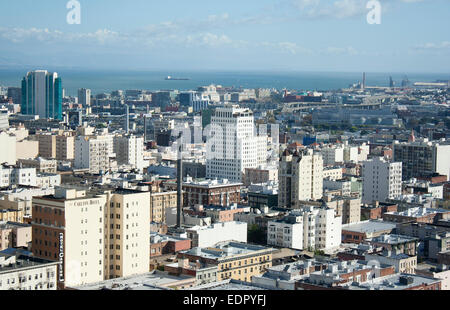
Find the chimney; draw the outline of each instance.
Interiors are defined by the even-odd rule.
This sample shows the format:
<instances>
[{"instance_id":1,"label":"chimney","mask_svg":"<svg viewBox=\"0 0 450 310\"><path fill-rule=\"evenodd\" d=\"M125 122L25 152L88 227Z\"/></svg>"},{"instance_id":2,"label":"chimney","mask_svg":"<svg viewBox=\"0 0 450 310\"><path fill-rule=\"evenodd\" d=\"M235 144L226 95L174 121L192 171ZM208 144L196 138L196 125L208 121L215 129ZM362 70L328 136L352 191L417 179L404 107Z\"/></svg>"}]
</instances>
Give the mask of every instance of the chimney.
<instances>
[{"instance_id":1,"label":"chimney","mask_svg":"<svg viewBox=\"0 0 450 310\"><path fill-rule=\"evenodd\" d=\"M178 264L179 268L185 269L189 267L189 259L183 258L185 259L179 259Z\"/></svg>"},{"instance_id":2,"label":"chimney","mask_svg":"<svg viewBox=\"0 0 450 310\"><path fill-rule=\"evenodd\" d=\"M182 141L181 137L182 133L180 133L178 141L179 145L178 144L178 149L177 170L177 228L180 229L182 228L182 184L183 180L182 157Z\"/></svg>"}]
</instances>

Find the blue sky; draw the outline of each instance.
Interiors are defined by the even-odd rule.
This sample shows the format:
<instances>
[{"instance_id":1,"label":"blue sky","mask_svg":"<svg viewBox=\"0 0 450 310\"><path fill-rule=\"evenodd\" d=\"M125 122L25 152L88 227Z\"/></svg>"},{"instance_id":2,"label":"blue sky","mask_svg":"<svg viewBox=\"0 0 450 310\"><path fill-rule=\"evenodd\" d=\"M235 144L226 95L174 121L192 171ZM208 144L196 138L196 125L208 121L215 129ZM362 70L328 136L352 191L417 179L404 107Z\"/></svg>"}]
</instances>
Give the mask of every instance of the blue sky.
<instances>
[{"instance_id":1,"label":"blue sky","mask_svg":"<svg viewBox=\"0 0 450 310\"><path fill-rule=\"evenodd\" d=\"M368 0L173 0L158 1L152 0L81 0L81 25L69 25L66 21L68 0L9 0L0 2L0 10L3 14L0 20L0 67L25 67L29 66L98 69L165 70L223 70L306 71L433 72L450 73L450 17L450 0L380 0L382 7L381 25L369 25L366 20Z\"/></svg>"}]
</instances>

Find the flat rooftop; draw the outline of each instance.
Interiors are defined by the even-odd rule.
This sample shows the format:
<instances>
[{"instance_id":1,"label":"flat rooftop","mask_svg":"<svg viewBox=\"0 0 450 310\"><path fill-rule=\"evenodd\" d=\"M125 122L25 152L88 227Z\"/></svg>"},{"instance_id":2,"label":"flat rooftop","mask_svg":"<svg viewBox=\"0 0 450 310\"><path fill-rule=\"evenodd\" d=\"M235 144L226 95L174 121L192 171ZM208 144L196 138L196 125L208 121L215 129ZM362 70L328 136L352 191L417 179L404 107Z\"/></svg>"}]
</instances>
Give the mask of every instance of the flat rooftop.
<instances>
[{"instance_id":1,"label":"flat rooftop","mask_svg":"<svg viewBox=\"0 0 450 310\"><path fill-rule=\"evenodd\" d=\"M390 234L386 234L388 235L382 235L378 237L370 239L371 242L391 244L397 244L407 242L417 241L420 239L412 237L403 235Z\"/></svg>"},{"instance_id":2,"label":"flat rooftop","mask_svg":"<svg viewBox=\"0 0 450 310\"><path fill-rule=\"evenodd\" d=\"M224 290L245 291L267 290L267 289L256 286L250 283L247 283L235 280L227 280L225 281L217 282L204 285L195 287L190 290Z\"/></svg>"},{"instance_id":3,"label":"flat rooftop","mask_svg":"<svg viewBox=\"0 0 450 310\"><path fill-rule=\"evenodd\" d=\"M77 290L164 290L168 289L167 287L174 283L174 284L180 281L192 279L192 277L182 275L180 276L175 276L169 275L165 273L157 271L129 277L107 280L91 284L74 287L73 288Z\"/></svg>"},{"instance_id":4,"label":"flat rooftop","mask_svg":"<svg viewBox=\"0 0 450 310\"><path fill-rule=\"evenodd\" d=\"M351 290L403 290L420 285L425 284L429 285L437 282L441 280L423 276L410 274L396 274L374 279L363 283L358 285L347 285L346 287ZM401 277L407 277L411 279L411 284L403 284L399 281Z\"/></svg>"},{"instance_id":5,"label":"flat rooftop","mask_svg":"<svg viewBox=\"0 0 450 310\"><path fill-rule=\"evenodd\" d=\"M240 255L252 254L258 251L262 251L266 250L271 252L274 249L261 246L235 242L224 242L218 244L214 247L205 248L201 248L197 247L190 250L181 252L182 253L190 255L199 256L205 258L214 259L218 259L230 257Z\"/></svg>"},{"instance_id":6,"label":"flat rooftop","mask_svg":"<svg viewBox=\"0 0 450 310\"><path fill-rule=\"evenodd\" d=\"M342 230L344 231L348 231L362 233L373 233L387 230L391 230L396 228L396 224L395 223L383 221L369 220L370 221L358 222L360 223L342 225Z\"/></svg>"},{"instance_id":7,"label":"flat rooftop","mask_svg":"<svg viewBox=\"0 0 450 310\"><path fill-rule=\"evenodd\" d=\"M35 267L43 267L49 265L56 265L59 263L34 257L20 254L12 254L0 253L0 273L6 273L13 272L16 270L25 269ZM6 264L6 261L10 259L15 256L16 258L10 264ZM3 264L2 261L4 259L6 260Z\"/></svg>"}]
</instances>

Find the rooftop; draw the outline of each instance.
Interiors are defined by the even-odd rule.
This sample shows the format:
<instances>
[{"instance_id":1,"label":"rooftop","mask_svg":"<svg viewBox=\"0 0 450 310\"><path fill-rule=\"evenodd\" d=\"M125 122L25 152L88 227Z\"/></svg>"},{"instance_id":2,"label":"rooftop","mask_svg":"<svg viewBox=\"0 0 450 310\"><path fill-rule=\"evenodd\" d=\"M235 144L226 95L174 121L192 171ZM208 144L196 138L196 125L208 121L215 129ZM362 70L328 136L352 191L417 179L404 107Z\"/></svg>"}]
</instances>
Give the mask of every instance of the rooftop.
<instances>
[{"instance_id":1,"label":"rooftop","mask_svg":"<svg viewBox=\"0 0 450 310\"><path fill-rule=\"evenodd\" d=\"M225 281L217 282L195 287L193 290L226 290L243 291L247 291L252 290L250 291L259 290L266 290L266 289L256 286L250 283L243 282L235 280L227 280Z\"/></svg>"},{"instance_id":2,"label":"rooftop","mask_svg":"<svg viewBox=\"0 0 450 310\"><path fill-rule=\"evenodd\" d=\"M193 278L191 277L182 275L180 276L173 276L163 272L157 271L129 277L107 280L91 284L84 285L73 288L79 290L164 290L168 288L171 284L175 284L180 281L189 280Z\"/></svg>"},{"instance_id":3,"label":"rooftop","mask_svg":"<svg viewBox=\"0 0 450 310\"><path fill-rule=\"evenodd\" d=\"M376 278L370 281L365 282L358 285L351 284L346 286L349 290L403 290L418 286L424 284L428 285L436 283L441 281L441 280L428 277L410 274L395 274L387 276Z\"/></svg>"},{"instance_id":4,"label":"rooftop","mask_svg":"<svg viewBox=\"0 0 450 310\"><path fill-rule=\"evenodd\" d=\"M15 251L9 251L12 253L8 254L7 252L0 252L0 274L5 273L12 272L16 270L29 268L36 267L42 267L48 265L56 265L59 263L30 256L24 254L25 252L18 251L14 252Z\"/></svg>"},{"instance_id":5,"label":"rooftop","mask_svg":"<svg viewBox=\"0 0 450 310\"><path fill-rule=\"evenodd\" d=\"M342 229L343 231L347 231L363 233L372 233L379 232L387 230L392 230L396 228L396 224L394 223L384 221L368 220L370 221L365 221L357 223L349 224L342 225Z\"/></svg>"},{"instance_id":6,"label":"rooftop","mask_svg":"<svg viewBox=\"0 0 450 310\"><path fill-rule=\"evenodd\" d=\"M418 241L418 239L413 237L408 236L391 234L386 234L388 235L382 235L378 237L374 238L372 238L370 242L375 243L395 244L398 244L407 242Z\"/></svg>"},{"instance_id":7,"label":"rooftop","mask_svg":"<svg viewBox=\"0 0 450 310\"><path fill-rule=\"evenodd\" d=\"M191 250L180 252L185 254L197 256L210 259L222 259L235 256L241 255L252 254L256 252L262 251L266 251L270 252L274 249L262 246L256 245L252 245L244 243L240 243L232 241L225 242L219 243L214 247L204 248L198 248L189 249Z\"/></svg>"}]
</instances>

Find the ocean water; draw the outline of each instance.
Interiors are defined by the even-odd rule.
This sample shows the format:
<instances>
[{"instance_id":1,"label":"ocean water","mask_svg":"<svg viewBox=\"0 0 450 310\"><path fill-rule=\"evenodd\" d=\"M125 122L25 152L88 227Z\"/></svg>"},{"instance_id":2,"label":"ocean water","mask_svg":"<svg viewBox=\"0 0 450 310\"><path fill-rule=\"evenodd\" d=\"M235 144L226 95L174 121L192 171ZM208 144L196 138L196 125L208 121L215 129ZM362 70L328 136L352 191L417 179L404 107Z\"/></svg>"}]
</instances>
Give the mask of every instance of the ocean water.
<instances>
[{"instance_id":1,"label":"ocean water","mask_svg":"<svg viewBox=\"0 0 450 310\"><path fill-rule=\"evenodd\" d=\"M267 88L305 90L330 90L343 88L362 80L362 73L326 72L231 72L209 71L199 72L127 71L92 71L70 70L48 70L57 72L62 79L66 95L76 96L78 88L89 88L95 94L104 92L108 93L114 90L143 89L152 91L173 89L184 90L196 89L198 87L213 84L230 87L255 88ZM366 86L389 86L389 76L391 76L398 86L404 77L405 73L374 73L366 72ZM20 87L22 79L27 70L0 69L0 86L11 86ZM450 80L450 74L411 73L406 75L411 82L432 82L436 80ZM165 77L170 76L177 78L190 78L186 81L166 81Z\"/></svg>"}]
</instances>

